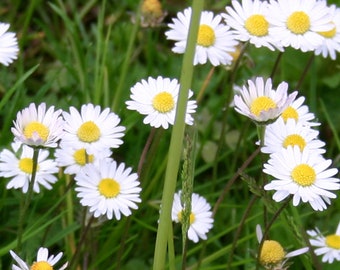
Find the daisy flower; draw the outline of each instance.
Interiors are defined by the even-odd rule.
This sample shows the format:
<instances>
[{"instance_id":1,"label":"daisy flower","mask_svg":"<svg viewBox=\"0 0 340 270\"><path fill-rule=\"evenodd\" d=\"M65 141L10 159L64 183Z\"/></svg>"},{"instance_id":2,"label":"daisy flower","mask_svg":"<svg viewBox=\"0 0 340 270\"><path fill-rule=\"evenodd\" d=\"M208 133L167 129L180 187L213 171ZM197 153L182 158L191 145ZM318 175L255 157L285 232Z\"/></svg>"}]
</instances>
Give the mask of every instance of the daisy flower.
<instances>
[{"instance_id":1,"label":"daisy flower","mask_svg":"<svg viewBox=\"0 0 340 270\"><path fill-rule=\"evenodd\" d=\"M302 152L305 147L307 147L312 151L321 154L326 152L321 148L325 146L325 143L317 139L319 132L315 130L308 126L306 126L299 122L297 122L293 119L289 119L285 124L283 118L279 118L273 123L267 125L265 130L264 145L261 149L262 152L269 154L281 151L282 148L287 148L288 146L292 146L297 145Z\"/></svg>"},{"instance_id":2,"label":"daisy flower","mask_svg":"<svg viewBox=\"0 0 340 270\"><path fill-rule=\"evenodd\" d=\"M318 228L315 228L315 230L308 230L307 232L311 238L310 242L312 246L316 247L315 252L316 256L323 255L322 260L322 262L326 262L332 264L334 260L339 261L340 261L340 223L339 223L336 231L335 234L331 234L326 236L322 235L322 234Z\"/></svg>"},{"instance_id":3,"label":"daisy flower","mask_svg":"<svg viewBox=\"0 0 340 270\"><path fill-rule=\"evenodd\" d=\"M193 193L191 199L191 203L190 226L188 232L188 238L196 243L199 241L199 238L206 240L208 236L206 235L213 226L213 220L212 216L211 207L204 197L202 197L197 194ZM177 223L181 221L182 213L183 209L180 198L181 191L177 192L179 193L175 193L174 198L172 209L172 220Z\"/></svg>"},{"instance_id":4,"label":"daisy flower","mask_svg":"<svg viewBox=\"0 0 340 270\"><path fill-rule=\"evenodd\" d=\"M16 58L17 60L18 51L19 53L18 42L15 33L9 32L6 31L10 28L10 24L4 23L0 23L0 61L3 65L7 66L12 63Z\"/></svg>"},{"instance_id":5,"label":"daisy flower","mask_svg":"<svg viewBox=\"0 0 340 270\"><path fill-rule=\"evenodd\" d=\"M270 78L265 81L262 77L258 77L253 81L248 79L248 88L245 86L243 86L240 93L234 96L234 102L235 110L240 113L248 117L258 123L265 124L278 118L283 111L289 106L294 99L297 94L297 91L289 95L287 92L288 88L288 84L285 82L280 83L277 88L277 90L272 89L272 82Z\"/></svg>"},{"instance_id":6,"label":"daisy flower","mask_svg":"<svg viewBox=\"0 0 340 270\"><path fill-rule=\"evenodd\" d=\"M35 103L31 103L28 107L17 113L17 117L11 130L14 135L16 139L23 143L31 146L42 147L57 147L57 143L63 134L63 120L61 116L61 110L54 111L54 106L51 106L46 112L46 104L42 103L36 107Z\"/></svg>"},{"instance_id":7,"label":"daisy flower","mask_svg":"<svg viewBox=\"0 0 340 270\"><path fill-rule=\"evenodd\" d=\"M11 250L10 251L11 257L15 260L18 265L18 266L13 264L12 266L12 270L31 270L54 269L54 265L58 263L58 262L61 258L63 254L62 252L58 253L55 257L55 255L50 255L49 257L49 252L47 248L41 247L40 247L37 254L37 259L31 266L22 260L16 253ZM68 265L67 261L66 263L59 268L59 270L65 270Z\"/></svg>"},{"instance_id":8,"label":"daisy flower","mask_svg":"<svg viewBox=\"0 0 340 270\"><path fill-rule=\"evenodd\" d=\"M8 183L6 187L8 189L12 188L17 189L21 188L23 193L27 192L32 175L33 165L33 155L34 149L26 145L22 145L21 143L17 142L12 144L13 152L5 148L0 154L0 176L8 178L13 178ZM57 165L52 159L48 159L49 151L45 149L39 149L37 169L33 189L36 193L40 193L40 186L44 186L47 189L52 189L52 185L57 181L57 177L52 174L59 172Z\"/></svg>"},{"instance_id":9,"label":"daisy flower","mask_svg":"<svg viewBox=\"0 0 340 270\"><path fill-rule=\"evenodd\" d=\"M271 0L270 2L267 19L272 26L269 31L272 35L276 37L283 47L291 46L295 49L299 49L303 52L312 51L322 44L323 38L318 32L322 32L331 30L332 26L330 23L331 18L326 5L326 1L310 0Z\"/></svg>"},{"instance_id":10,"label":"daisy flower","mask_svg":"<svg viewBox=\"0 0 340 270\"><path fill-rule=\"evenodd\" d=\"M326 160L319 153L315 153L306 148L302 152L298 146L284 148L279 152L271 154L268 163L264 164L264 172L274 177L274 179L268 184L264 186L264 190L276 190L272 198L279 203L291 194L293 195L293 205L296 206L301 202L309 202L313 209L318 211L322 211L327 208L325 202L330 205L330 198L336 198L336 195L328 190L339 190L340 188L339 179L333 177L339 171L335 168L328 169L332 162L331 160Z\"/></svg>"},{"instance_id":11,"label":"daisy flower","mask_svg":"<svg viewBox=\"0 0 340 270\"><path fill-rule=\"evenodd\" d=\"M230 53L235 51L235 47L238 43L230 31L230 27L222 23L221 24L222 19L221 15L214 16L213 12L207 11L202 11L199 28L194 59L194 65L200 64L204 64L208 61L210 61L212 65L216 66L221 65L230 65L233 59ZM184 10L185 11L177 13L177 18L173 19L173 23L167 24L171 30L165 32L167 39L176 41L175 45L172 50L173 52L183 54L186 48L192 11L190 7Z\"/></svg>"},{"instance_id":12,"label":"daisy flower","mask_svg":"<svg viewBox=\"0 0 340 270\"><path fill-rule=\"evenodd\" d=\"M143 79L142 81L135 84L131 89L131 93L130 97L132 100L126 102L128 110L137 110L141 114L146 116L143 121L144 124L149 124L153 127L158 128L162 126L164 129L168 129L169 125L174 125L176 110L180 86L177 79L170 79L159 76L155 79L150 76L147 81ZM195 113L197 106L196 101L191 101L189 100L187 104L185 123L189 125L193 125L193 119L191 114ZM193 93L190 89L188 98L193 97Z\"/></svg>"},{"instance_id":13,"label":"daisy flower","mask_svg":"<svg viewBox=\"0 0 340 270\"><path fill-rule=\"evenodd\" d=\"M117 148L124 142L120 139L124 136L125 127L119 126L120 118L108 108L107 108L102 111L99 105L95 106L92 104L83 104L81 108L80 112L72 106L69 108L69 112L63 112L65 123L64 127L65 133L63 137L62 143L66 145L70 145L78 149L85 148L89 154L91 154L106 148Z\"/></svg>"},{"instance_id":14,"label":"daisy flower","mask_svg":"<svg viewBox=\"0 0 340 270\"><path fill-rule=\"evenodd\" d=\"M277 48L281 51L283 50L281 46L275 41L275 39L269 30L271 26L268 21L266 17L267 10L268 6L268 2L257 0L242 0L242 4L235 0L232 1L232 6L227 6L226 8L227 14L222 14L225 20L227 25L228 25L235 30L232 31L235 36L235 39L245 42L248 41L254 45L258 48L264 46L268 48L273 51Z\"/></svg>"},{"instance_id":15,"label":"daisy flower","mask_svg":"<svg viewBox=\"0 0 340 270\"><path fill-rule=\"evenodd\" d=\"M118 164L114 161L101 160L97 166L94 164L87 164L75 177L77 187L74 189L78 192L77 197L81 198L80 203L84 206L89 207L89 211L93 213L95 218L105 214L108 219L112 219L114 215L117 220L121 220L121 213L125 216L131 215L131 209L138 209L136 203L142 202L139 196L141 189L139 185L138 177L136 173L131 173L132 169L130 168L125 168L125 163Z\"/></svg>"}]
</instances>

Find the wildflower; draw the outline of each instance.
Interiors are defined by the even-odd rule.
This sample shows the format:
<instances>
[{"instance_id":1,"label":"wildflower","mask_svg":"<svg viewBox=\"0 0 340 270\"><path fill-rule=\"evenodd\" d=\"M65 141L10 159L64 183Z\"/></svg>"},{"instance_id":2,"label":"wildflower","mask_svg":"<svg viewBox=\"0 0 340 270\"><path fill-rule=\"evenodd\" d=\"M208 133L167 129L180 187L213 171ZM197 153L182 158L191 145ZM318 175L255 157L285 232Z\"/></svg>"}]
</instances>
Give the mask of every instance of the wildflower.
<instances>
[{"instance_id":1,"label":"wildflower","mask_svg":"<svg viewBox=\"0 0 340 270\"><path fill-rule=\"evenodd\" d=\"M232 6L227 6L226 8L227 14L222 14L225 20L227 25L228 25L235 30L232 31L235 36L235 39L245 42L248 41L256 47L258 48L264 46L268 48L273 51L276 49L283 50L281 46L275 40L275 39L269 30L271 26L266 18L267 14L268 3L264 1L256 0L242 0L242 4L235 0L232 1Z\"/></svg>"},{"instance_id":2,"label":"wildflower","mask_svg":"<svg viewBox=\"0 0 340 270\"><path fill-rule=\"evenodd\" d=\"M147 27L149 26L154 27L160 25L167 13L162 10L162 5L160 1L158 0L144 0L141 7L142 11L141 19L141 23L143 27Z\"/></svg>"},{"instance_id":3,"label":"wildflower","mask_svg":"<svg viewBox=\"0 0 340 270\"><path fill-rule=\"evenodd\" d=\"M16 253L11 250L10 249L10 253L13 259L17 262L18 266L13 264L12 267L13 270L50 270L54 269L53 266L58 263L58 262L61 258L63 254L62 252L58 253L55 257L55 255L48 255L49 253L47 248L40 247L38 251L37 257L37 261L32 264L31 266L22 260ZM68 264L66 261L66 263L62 265L59 269L60 270L65 270Z\"/></svg>"},{"instance_id":4,"label":"wildflower","mask_svg":"<svg viewBox=\"0 0 340 270\"><path fill-rule=\"evenodd\" d=\"M125 127L119 126L120 118L108 108L107 108L102 111L99 105L95 106L92 104L83 104L80 112L75 108L71 106L69 110L71 112L63 112L65 123L64 129L65 133L63 137L62 143L66 145L70 145L78 149L84 148L90 154L91 154L106 148L117 148L124 142L120 139L124 136Z\"/></svg>"},{"instance_id":5,"label":"wildflower","mask_svg":"<svg viewBox=\"0 0 340 270\"><path fill-rule=\"evenodd\" d=\"M6 187L8 189L12 188L17 189L21 188L23 193L27 192L32 175L33 165L33 148L15 141L12 145L13 152L5 148L0 154L0 176L8 178L13 178L8 183ZM52 188L51 184L53 184L57 181L57 177L52 174L59 172L58 171L57 165L52 159L48 159L49 151L44 149L39 149L36 174L33 189L36 193L40 193L40 185L50 190Z\"/></svg>"},{"instance_id":6,"label":"wildflower","mask_svg":"<svg viewBox=\"0 0 340 270\"><path fill-rule=\"evenodd\" d=\"M289 85L285 82L280 83L276 90L272 89L272 82L270 78L265 81L262 77L258 77L253 81L248 79L248 88L245 86L242 87L240 94L236 94L234 97L234 102L235 110L240 113L248 117L258 123L262 124L266 124L273 121L277 119L280 115L290 104L295 97L297 92L288 95L287 90Z\"/></svg>"},{"instance_id":7,"label":"wildflower","mask_svg":"<svg viewBox=\"0 0 340 270\"><path fill-rule=\"evenodd\" d=\"M315 230L308 230L307 232L310 236L311 237L310 242L312 246L317 247L315 250L315 254L319 256L319 255L323 255L322 260L322 262L326 262L332 264L334 260L339 261L340 261L340 223L339 223L336 231L335 234L331 234L326 236L323 236L318 228L315 228Z\"/></svg>"},{"instance_id":8,"label":"wildflower","mask_svg":"<svg viewBox=\"0 0 340 270\"><path fill-rule=\"evenodd\" d=\"M17 39L15 33L9 32L6 31L10 28L10 24L4 23L0 23L0 61L3 65L7 66L13 62L17 57L19 51Z\"/></svg>"},{"instance_id":9,"label":"wildflower","mask_svg":"<svg viewBox=\"0 0 340 270\"><path fill-rule=\"evenodd\" d=\"M293 195L293 205L296 206L300 203L300 199L304 202L309 202L313 209L318 211L322 211L327 208L325 202L330 205L330 198L336 198L336 195L328 190L339 190L340 188L339 179L333 177L339 171L335 168L328 169L332 162L333 161L324 159L319 153L315 153L306 147L301 151L298 146L288 146L288 148L284 148L279 152L274 153L270 155L270 158L266 164L264 164L264 172L274 177L274 179L268 184L264 186L264 190L276 190L272 198L279 203L291 194Z\"/></svg>"},{"instance_id":10,"label":"wildflower","mask_svg":"<svg viewBox=\"0 0 340 270\"><path fill-rule=\"evenodd\" d=\"M131 215L131 209L138 209L136 203L142 202L139 196L141 189L139 185L138 177L136 173L131 173L132 168L125 168L125 163L118 164L114 161L101 160L97 166L94 164L87 164L75 177L77 187L74 189L78 192L77 197L81 198L80 202L84 206L88 206L90 212L94 213L94 217L98 217L102 215L106 215L108 219L112 219L114 215L117 220L120 220L122 213L125 217Z\"/></svg>"},{"instance_id":11,"label":"wildflower","mask_svg":"<svg viewBox=\"0 0 340 270\"><path fill-rule=\"evenodd\" d=\"M16 139L23 143L31 146L40 147L57 147L57 143L63 135L63 120L61 116L61 110L54 111L54 106L51 106L46 112L46 103L41 103L37 108L34 103L30 103L29 107L25 108L17 113L17 118L11 130L14 135Z\"/></svg>"},{"instance_id":12,"label":"wildflower","mask_svg":"<svg viewBox=\"0 0 340 270\"><path fill-rule=\"evenodd\" d=\"M235 51L235 47L238 43L234 38L230 31L230 27L222 23L221 24L222 19L221 15L214 16L213 12L207 11L202 11L201 16L194 60L194 65L200 64L204 64L209 60L213 66L217 66L221 64L223 65L227 65L231 64L233 58L229 53ZM188 8L177 14L177 18L173 19L173 23L168 24L170 30L165 33L167 39L176 41L175 45L172 50L173 52L183 54L185 51L188 37L189 27L192 12L191 8Z\"/></svg>"},{"instance_id":13,"label":"wildflower","mask_svg":"<svg viewBox=\"0 0 340 270\"><path fill-rule=\"evenodd\" d=\"M158 128L162 126L165 129L174 124L180 85L178 83L177 79L170 79L159 76L155 79L150 76L147 81L144 79L136 84L131 88L131 93L130 97L132 100L126 102L127 106L127 109L139 111L138 112L143 115L147 115L142 122L145 124L150 124L150 126ZM191 101L189 100L187 104L185 123L189 125L193 125L193 119L190 114L195 112L197 106L196 101ZM193 97L193 93L190 89L188 98Z\"/></svg>"},{"instance_id":14,"label":"wildflower","mask_svg":"<svg viewBox=\"0 0 340 270\"><path fill-rule=\"evenodd\" d=\"M199 238L206 240L208 236L206 235L213 226L213 220L212 216L211 207L204 197L202 197L197 194L193 193L191 203L190 226L188 232L188 238L196 243L199 241ZM180 197L181 191L177 192L179 193L175 193L174 198L172 209L172 220L176 222L176 223L181 222L183 208Z\"/></svg>"}]
</instances>

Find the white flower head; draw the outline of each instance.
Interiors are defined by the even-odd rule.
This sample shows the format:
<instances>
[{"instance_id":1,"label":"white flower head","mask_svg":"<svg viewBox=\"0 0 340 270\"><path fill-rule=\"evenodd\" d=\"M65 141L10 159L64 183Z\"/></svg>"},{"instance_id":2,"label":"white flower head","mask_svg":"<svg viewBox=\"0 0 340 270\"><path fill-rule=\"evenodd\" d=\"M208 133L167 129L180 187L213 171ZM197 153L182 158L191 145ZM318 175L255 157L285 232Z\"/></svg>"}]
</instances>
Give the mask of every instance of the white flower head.
<instances>
[{"instance_id":1,"label":"white flower head","mask_svg":"<svg viewBox=\"0 0 340 270\"><path fill-rule=\"evenodd\" d=\"M10 26L10 24L4 23L0 23L0 61L3 65L7 66L13 62L17 58L19 50L18 46L18 42L15 33L11 32L7 32Z\"/></svg>"},{"instance_id":2,"label":"white flower head","mask_svg":"<svg viewBox=\"0 0 340 270\"><path fill-rule=\"evenodd\" d=\"M307 232L311 238L309 240L312 246L316 247L315 252L316 255L318 256L322 255L322 262L326 262L330 264L331 264L335 261L340 261L340 223L339 223L337 228L335 234L331 234L326 236L323 235L318 228L315 228L315 230L308 230Z\"/></svg>"},{"instance_id":3,"label":"white flower head","mask_svg":"<svg viewBox=\"0 0 340 270\"><path fill-rule=\"evenodd\" d=\"M161 127L168 130L169 125L173 125L175 120L177 102L180 86L177 79L170 79L159 76L155 79L150 76L147 81L143 79L142 81L135 84L131 89L130 100L126 102L128 110L135 110L141 114L146 116L143 121L144 124L150 124L150 126L157 128ZM185 119L185 123L189 125L193 125L193 118L190 114L195 113L197 106L196 101L188 100L187 104ZM189 99L193 96L193 92L190 89L188 99Z\"/></svg>"},{"instance_id":4,"label":"white flower head","mask_svg":"<svg viewBox=\"0 0 340 270\"><path fill-rule=\"evenodd\" d=\"M201 16L195 53L194 60L194 65L201 64L205 64L208 60L214 66L231 64L233 59L230 53L235 51L235 47L238 43L230 31L230 27L223 24L221 15L214 16L213 12L209 11L202 11ZM168 24L170 30L165 33L167 39L176 41L175 45L172 50L173 52L183 54L186 48L192 11L190 7L184 10L185 11L177 13L177 18L173 18L173 23Z\"/></svg>"},{"instance_id":5,"label":"white flower head","mask_svg":"<svg viewBox=\"0 0 340 270\"><path fill-rule=\"evenodd\" d=\"M136 203L141 203L140 194L141 189L139 186L138 175L135 173L131 173L132 169L128 167L126 169L124 162L118 165L116 161L101 160L98 165L94 164L88 164L75 176L76 184L77 197L81 198L80 203L84 206L89 207L89 211L93 213L95 218L106 214L108 219L112 219L113 215L117 220L121 220L121 215L128 216L132 214L131 209L137 209L138 207Z\"/></svg>"},{"instance_id":6,"label":"white flower head","mask_svg":"<svg viewBox=\"0 0 340 270\"><path fill-rule=\"evenodd\" d=\"M7 190L12 188L17 189L21 188L23 193L27 192L32 175L33 165L33 148L18 142L12 143L13 152L5 148L0 154L0 176L11 179L6 186ZM33 187L34 192L39 193L40 191L40 186L42 186L49 190L52 189L52 185L57 181L57 177L54 174L58 172L58 168L56 163L54 160L48 159L49 153L48 149L39 149L37 167L35 179Z\"/></svg>"},{"instance_id":7,"label":"white flower head","mask_svg":"<svg viewBox=\"0 0 340 270\"><path fill-rule=\"evenodd\" d=\"M272 87L272 82L270 78L265 81L262 77L258 77L253 81L248 79L248 86L243 86L240 94L236 94L234 97L234 102L235 110L240 113L248 117L258 123L266 124L273 121L277 119L281 114L291 103L294 99L297 94L296 91L288 95L288 84L285 82L281 82L275 91Z\"/></svg>"},{"instance_id":8,"label":"white flower head","mask_svg":"<svg viewBox=\"0 0 340 270\"><path fill-rule=\"evenodd\" d=\"M207 234L213 226L213 220L212 216L211 207L209 203L207 202L205 198L195 193L192 194L191 203L190 226L188 232L188 238L196 243L201 239L206 240L207 238ZM181 222L183 207L181 203L181 191L177 192L179 193L175 193L174 198L172 209L172 220L176 222Z\"/></svg>"},{"instance_id":9,"label":"white flower head","mask_svg":"<svg viewBox=\"0 0 340 270\"><path fill-rule=\"evenodd\" d=\"M17 113L17 117L11 130L17 140L23 143L31 146L42 147L57 147L57 143L61 138L63 134L63 126L64 122L61 116L61 110L54 111L54 106L51 106L46 112L46 104L42 103L36 107L35 103L30 103L29 107L25 108Z\"/></svg>"},{"instance_id":10,"label":"white flower head","mask_svg":"<svg viewBox=\"0 0 340 270\"><path fill-rule=\"evenodd\" d=\"M315 211L324 211L327 207L326 203L330 204L330 198L336 198L336 195L329 191L339 190L340 188L339 179L333 177L339 171L335 168L329 168L332 162L333 161L324 159L322 155L313 152L306 147L302 152L298 146L284 148L279 152L274 153L270 155L270 158L266 164L264 164L264 172L274 177L274 180L264 186L264 190L275 190L273 197L275 201L280 202L290 195L293 195L293 205L295 206L299 205L300 201L309 203Z\"/></svg>"},{"instance_id":11,"label":"white flower head","mask_svg":"<svg viewBox=\"0 0 340 270\"><path fill-rule=\"evenodd\" d=\"M92 104L83 104L81 108L80 112L75 108L71 106L69 112L63 112L65 123L64 129L65 133L61 142L66 145L70 145L79 149L84 148L90 154L100 151L107 148L117 148L124 142L120 139L124 136L125 127L119 126L120 118L108 108L107 108L102 111L99 105L95 106Z\"/></svg>"}]
</instances>

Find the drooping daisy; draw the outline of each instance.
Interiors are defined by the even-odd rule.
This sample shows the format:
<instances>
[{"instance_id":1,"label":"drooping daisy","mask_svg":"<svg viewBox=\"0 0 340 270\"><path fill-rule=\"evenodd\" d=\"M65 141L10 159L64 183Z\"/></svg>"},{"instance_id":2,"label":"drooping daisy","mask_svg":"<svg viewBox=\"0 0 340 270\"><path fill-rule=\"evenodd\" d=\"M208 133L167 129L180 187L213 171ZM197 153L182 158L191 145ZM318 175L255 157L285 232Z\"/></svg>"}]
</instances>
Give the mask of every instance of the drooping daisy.
<instances>
[{"instance_id":1,"label":"drooping daisy","mask_svg":"<svg viewBox=\"0 0 340 270\"><path fill-rule=\"evenodd\" d=\"M49 252L47 248L41 247L40 247L37 254L37 260L31 265L30 265L21 259L16 253L11 250L10 251L11 257L15 260L18 265L12 265L12 270L52 270L54 269L54 265L56 265L61 258L63 254L62 252L61 252L56 255L50 255L49 257ZM64 270L68 266L68 262L64 263L59 269L60 270Z\"/></svg>"},{"instance_id":2,"label":"drooping daisy","mask_svg":"<svg viewBox=\"0 0 340 270\"><path fill-rule=\"evenodd\" d=\"M135 84L131 89L131 94L130 96L131 100L126 102L127 106L127 109L139 111L138 112L143 115L147 115L142 122L156 128L162 127L165 129L174 124L175 118L178 95L180 86L177 79L170 79L159 76L155 79L150 76L147 81L143 79L142 81ZM193 119L191 114L195 113L197 105L195 101L188 100L185 118L185 123L189 125L193 125ZM190 89L188 99L193 96L193 92Z\"/></svg>"},{"instance_id":3,"label":"drooping daisy","mask_svg":"<svg viewBox=\"0 0 340 270\"><path fill-rule=\"evenodd\" d=\"M213 12L207 11L203 11L201 15L196 48L194 59L194 65L200 64L204 64L208 61L210 61L212 65L216 66L221 65L230 65L233 59L229 53L235 51L235 47L238 43L230 31L230 27L223 24L221 15L214 16ZM173 18L173 23L167 24L171 30L165 32L167 39L176 41L175 45L172 50L173 52L183 54L186 48L192 11L190 7L184 10L185 11L177 13L177 18Z\"/></svg>"},{"instance_id":4,"label":"drooping daisy","mask_svg":"<svg viewBox=\"0 0 340 270\"><path fill-rule=\"evenodd\" d=\"M339 223L336 231L335 234L331 234L326 236L323 235L318 228L315 228L315 230L308 230L307 232L311 237L310 242L312 246L316 247L315 252L316 256L323 255L322 260L322 262L326 262L332 264L334 260L339 261L340 261L340 223Z\"/></svg>"},{"instance_id":5,"label":"drooping daisy","mask_svg":"<svg viewBox=\"0 0 340 270\"><path fill-rule=\"evenodd\" d=\"M124 136L125 127L119 126L120 118L108 108L107 108L102 111L99 105L95 106L92 104L83 104L81 108L80 112L75 108L71 106L69 112L63 112L65 123L64 129L65 131L62 142L66 145L70 145L79 149L84 148L90 154L94 153L103 149L110 148L117 148L124 142L120 139Z\"/></svg>"},{"instance_id":6,"label":"drooping daisy","mask_svg":"<svg viewBox=\"0 0 340 270\"><path fill-rule=\"evenodd\" d=\"M271 27L266 17L268 5L268 2L257 0L242 0L242 5L239 1L233 0L232 2L232 6L227 6L226 8L227 14L222 14L226 22L230 27L234 29L232 32L234 33L236 39L244 42L248 41L254 45L258 48L264 46L268 48L273 51L276 49L282 50L281 44L277 44L275 37L274 38L269 30L270 26Z\"/></svg>"},{"instance_id":7,"label":"drooping daisy","mask_svg":"<svg viewBox=\"0 0 340 270\"><path fill-rule=\"evenodd\" d=\"M141 202L140 195L141 188L139 186L138 175L135 173L131 173L132 169L130 168L125 168L125 163L118 164L114 161L101 160L97 166L94 164L88 164L75 176L76 184L77 197L81 198L81 205L89 207L89 211L93 213L95 218L106 214L108 219L112 219L113 215L117 220L121 220L121 215L128 216L132 214L131 209L138 209L137 203Z\"/></svg>"},{"instance_id":8,"label":"drooping daisy","mask_svg":"<svg viewBox=\"0 0 340 270\"><path fill-rule=\"evenodd\" d=\"M272 87L272 82L270 78L265 81L262 77L258 77L253 81L248 79L248 88L245 86L242 87L241 93L234 96L234 102L235 110L240 113L248 117L258 123L263 123L265 124L278 118L283 111L289 106L294 99L298 92L294 92L288 95L287 91L288 89L288 84L285 82L281 82L278 86L276 91Z\"/></svg>"},{"instance_id":9,"label":"drooping daisy","mask_svg":"<svg viewBox=\"0 0 340 270\"><path fill-rule=\"evenodd\" d=\"M192 194L191 203L190 226L188 232L188 238L196 243L201 239L206 240L207 238L207 234L213 226L213 220L212 216L211 207L209 203L207 202L205 198L195 193ZM181 195L181 191L177 192L179 193L175 193L174 198L172 209L172 220L176 222L181 222L183 208L180 197Z\"/></svg>"},{"instance_id":10,"label":"drooping daisy","mask_svg":"<svg viewBox=\"0 0 340 270\"><path fill-rule=\"evenodd\" d=\"M274 153L270 155L270 158L266 164L264 164L264 172L274 177L274 180L264 186L264 190L275 190L273 197L275 201L279 202L283 200L291 194L293 195L293 205L296 206L301 202L309 202L313 209L318 211L322 211L327 208L326 203L330 205L330 198L336 198L336 195L330 191L340 189L339 179L333 177L339 171L335 168L329 168L332 162L331 160L326 160L319 153L315 153L306 147L302 152L298 146L290 147L284 148L279 152Z\"/></svg>"},{"instance_id":11,"label":"drooping daisy","mask_svg":"<svg viewBox=\"0 0 340 270\"><path fill-rule=\"evenodd\" d=\"M272 35L274 35L284 48L290 46L303 52L312 51L322 44L323 38L318 32L330 31L333 27L330 23L330 16L326 5L326 1L310 0L270 0L269 10L267 18L269 23L273 25L269 30Z\"/></svg>"},{"instance_id":12,"label":"drooping daisy","mask_svg":"<svg viewBox=\"0 0 340 270\"><path fill-rule=\"evenodd\" d=\"M270 124L266 126L264 141L264 145L261 149L262 152L269 154L281 151L282 148L287 148L288 146L292 146L297 145L302 152L305 147L308 147L310 150L321 154L326 152L321 148L325 146L325 143L317 139L319 132L315 130L308 126L306 126L299 122L297 122L293 119L289 119L285 124L283 118L278 118L275 122Z\"/></svg>"},{"instance_id":13,"label":"drooping daisy","mask_svg":"<svg viewBox=\"0 0 340 270\"><path fill-rule=\"evenodd\" d=\"M33 165L33 148L15 141L12 145L13 152L5 148L0 154L0 176L8 178L13 178L8 183L6 187L8 189L12 188L17 189L21 188L23 193L27 192L32 175ZM50 190L52 186L57 180L57 178L54 174L58 172L58 168L56 162L48 158L49 154L49 151L45 149L39 149L37 170L33 188L34 192L39 193L40 191L40 185Z\"/></svg>"},{"instance_id":14,"label":"drooping daisy","mask_svg":"<svg viewBox=\"0 0 340 270\"><path fill-rule=\"evenodd\" d=\"M7 66L13 62L17 58L19 50L18 46L18 42L15 33L11 32L7 32L10 26L10 24L4 23L0 23L0 61L3 65Z\"/></svg>"},{"instance_id":15,"label":"drooping daisy","mask_svg":"<svg viewBox=\"0 0 340 270\"><path fill-rule=\"evenodd\" d=\"M30 103L29 107L25 108L17 113L17 117L11 130L14 135L16 139L25 144L33 146L42 147L57 147L57 143L63 135L63 126L64 122L61 116L61 110L54 111L54 106L51 106L46 112L46 104L42 103L36 107L35 103Z\"/></svg>"}]
</instances>

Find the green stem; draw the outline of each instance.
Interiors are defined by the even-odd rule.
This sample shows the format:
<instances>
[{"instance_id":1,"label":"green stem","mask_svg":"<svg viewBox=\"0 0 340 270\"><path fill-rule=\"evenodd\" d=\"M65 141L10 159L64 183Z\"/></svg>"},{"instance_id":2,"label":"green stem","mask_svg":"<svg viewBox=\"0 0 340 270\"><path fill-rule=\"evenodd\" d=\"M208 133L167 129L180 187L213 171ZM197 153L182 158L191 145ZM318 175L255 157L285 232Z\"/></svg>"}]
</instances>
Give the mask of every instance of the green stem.
<instances>
[{"instance_id":1,"label":"green stem","mask_svg":"<svg viewBox=\"0 0 340 270\"><path fill-rule=\"evenodd\" d=\"M174 193L175 193L177 177L182 149L182 145L184 137L185 121L186 108L188 97L189 89L191 85L193 74L193 60L195 52L196 43L201 12L203 9L204 0L194 0L192 6L192 14L186 51L184 55L180 81L180 90L177 105L175 121L171 136L168 158L163 190L161 211L160 216L157 233L155 248L153 270L160 270L165 268L166 250L171 223L171 212Z\"/></svg>"}]
</instances>

